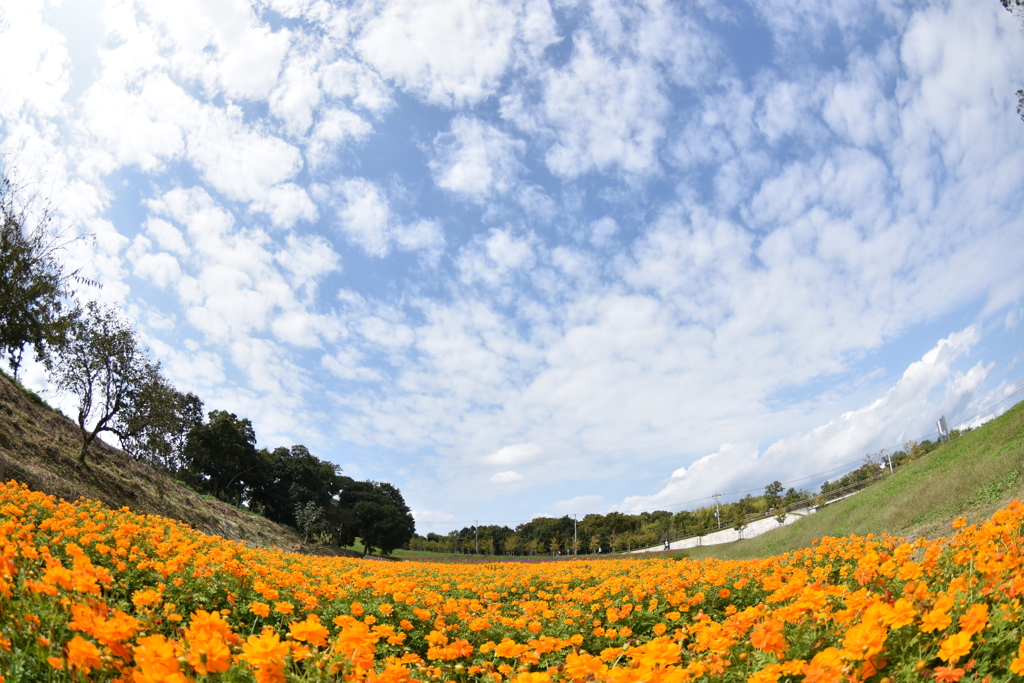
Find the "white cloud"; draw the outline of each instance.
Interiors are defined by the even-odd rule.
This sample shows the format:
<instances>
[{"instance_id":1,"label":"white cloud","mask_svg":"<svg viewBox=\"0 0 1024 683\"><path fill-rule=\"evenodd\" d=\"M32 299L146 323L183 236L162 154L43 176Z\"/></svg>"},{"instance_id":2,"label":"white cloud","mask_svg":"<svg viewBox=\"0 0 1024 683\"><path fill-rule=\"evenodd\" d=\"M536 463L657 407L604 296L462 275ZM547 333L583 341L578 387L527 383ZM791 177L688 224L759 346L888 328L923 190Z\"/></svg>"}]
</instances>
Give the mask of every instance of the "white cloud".
<instances>
[{"instance_id":1,"label":"white cloud","mask_svg":"<svg viewBox=\"0 0 1024 683\"><path fill-rule=\"evenodd\" d=\"M257 229L238 229L232 216L201 189L173 190L148 203L153 214L146 223L150 231L163 235L166 241L189 255L187 273L172 268L178 262L165 252L160 255L148 255L149 240L140 236L128 254L135 264L137 275L148 277L162 287L173 282L189 323L213 339L222 342L242 343L249 335L269 330L281 341L299 347L318 347L323 340L337 339L341 326L333 316L308 310L315 301L318 282L326 275L339 269L340 259L323 237L286 235L283 246L274 244L267 234ZM178 244L185 239L180 230L158 215L184 225L188 244Z\"/></svg>"},{"instance_id":2,"label":"white cloud","mask_svg":"<svg viewBox=\"0 0 1024 683\"><path fill-rule=\"evenodd\" d=\"M382 188L365 178L353 178L338 182L329 188L321 187L318 192L323 199L337 206L338 226L349 241L357 245L372 256L385 257L395 245L405 251L422 250L429 252L440 250L445 241L442 227L436 221L422 220L405 224L393 213Z\"/></svg>"},{"instance_id":3,"label":"white cloud","mask_svg":"<svg viewBox=\"0 0 1024 683\"><path fill-rule=\"evenodd\" d=\"M800 488L843 474L843 466L853 470L858 459L883 448L900 447L905 441L926 436L938 415L960 411L975 398L989 372L978 363L965 374L951 369L952 363L967 352L980 340L976 328L970 327L941 340L918 361L909 365L898 382L879 397L857 410L848 412L809 432L778 439L762 453L755 442L723 443L717 451L673 472L670 481L653 495L628 497L613 508L625 511L665 507L707 499L714 492L726 493L764 485L776 479ZM933 391L945 385L945 390L938 402L928 399Z\"/></svg>"},{"instance_id":4,"label":"white cloud","mask_svg":"<svg viewBox=\"0 0 1024 683\"><path fill-rule=\"evenodd\" d=\"M519 3L508 4L490 0L392 0L383 5L382 11L368 20L356 42L360 55L383 75L435 105L454 107L477 104L495 92L512 59L520 22L526 51L534 53L556 39L550 20L550 9L544 17L545 3L532 2L525 8Z\"/></svg>"},{"instance_id":5,"label":"white cloud","mask_svg":"<svg viewBox=\"0 0 1024 683\"><path fill-rule=\"evenodd\" d=\"M815 91L814 84L806 80L781 80L771 84L763 99L763 107L756 119L758 127L770 144L775 144L785 135L805 134L809 126L814 126L812 116L820 98ZM847 102L836 102L835 106L838 116L844 116L841 107L847 106ZM849 97L845 90L842 94Z\"/></svg>"},{"instance_id":6,"label":"white cloud","mask_svg":"<svg viewBox=\"0 0 1024 683\"><path fill-rule=\"evenodd\" d=\"M477 236L472 243L463 249L458 258L458 264L462 281L468 284L478 281L493 286L503 283L516 271L530 268L535 261L534 244L537 240L532 234L516 235L509 229L494 228L485 236Z\"/></svg>"},{"instance_id":7,"label":"white cloud","mask_svg":"<svg viewBox=\"0 0 1024 683\"><path fill-rule=\"evenodd\" d=\"M156 240L156 241L163 250L173 252L182 256L187 256L190 252L188 247L180 230L166 221L155 217L149 217L145 222L143 226L146 233Z\"/></svg>"},{"instance_id":8,"label":"white cloud","mask_svg":"<svg viewBox=\"0 0 1024 683\"><path fill-rule=\"evenodd\" d=\"M518 158L525 150L524 143L477 119L460 116L452 120L450 132L438 135L434 142L436 154L431 166L437 185L445 189L465 196L480 203L493 193L504 194L514 187L520 166Z\"/></svg>"},{"instance_id":9,"label":"white cloud","mask_svg":"<svg viewBox=\"0 0 1024 683\"><path fill-rule=\"evenodd\" d=\"M614 168L630 173L651 173L658 167L657 146L665 135L663 120L671 108L662 90L663 79L653 65L638 60L622 60L617 62L598 50L592 39L585 35L576 39L573 57L564 69L544 73L543 100L538 107L527 103L522 94L502 98L502 115L527 132L542 133L548 130L553 143L546 155L546 162L552 172L565 178L574 178L592 171L607 171Z\"/></svg>"},{"instance_id":10,"label":"white cloud","mask_svg":"<svg viewBox=\"0 0 1024 683\"><path fill-rule=\"evenodd\" d=\"M581 515L604 507L606 503L606 499L600 495L585 495L575 497L571 499L559 501L553 504L552 508L560 513L569 514L579 513Z\"/></svg>"},{"instance_id":11,"label":"white cloud","mask_svg":"<svg viewBox=\"0 0 1024 683\"><path fill-rule=\"evenodd\" d=\"M543 453L543 449L539 444L533 443L520 443L504 447L485 457L484 461L490 464L501 466L516 466L525 464L534 461Z\"/></svg>"},{"instance_id":12,"label":"white cloud","mask_svg":"<svg viewBox=\"0 0 1024 683\"><path fill-rule=\"evenodd\" d=\"M172 5L158 0L141 1L144 13L133 12L129 5L119 9L121 16L129 15L133 21L141 16L150 20L149 30L158 47L166 51L172 69L184 79L200 81L209 94L222 93L232 99L262 99L267 97L277 82L292 36L287 29L274 31L257 17L251 4L243 0L225 0L216 4L197 0L183 0Z\"/></svg>"},{"instance_id":13,"label":"white cloud","mask_svg":"<svg viewBox=\"0 0 1024 683\"><path fill-rule=\"evenodd\" d=\"M443 228L437 220L419 220L412 223L395 225L392 229L392 234L395 244L404 251L412 251L421 250L433 255L435 259L439 256L440 249L444 246L445 241Z\"/></svg>"},{"instance_id":14,"label":"white cloud","mask_svg":"<svg viewBox=\"0 0 1024 683\"><path fill-rule=\"evenodd\" d=\"M883 49L870 57L859 55L853 59L849 71L849 78L835 83L823 109L823 116L834 131L857 146L888 143L893 137L897 124L897 108L894 102L887 98L883 90L887 76L894 70L896 59L891 50Z\"/></svg>"},{"instance_id":15,"label":"white cloud","mask_svg":"<svg viewBox=\"0 0 1024 683\"><path fill-rule=\"evenodd\" d=\"M364 109L374 114L383 114L394 105L388 88L377 73L362 63L342 57L321 67L321 82L325 93L336 98L352 98L352 102L356 107Z\"/></svg>"},{"instance_id":16,"label":"white cloud","mask_svg":"<svg viewBox=\"0 0 1024 683\"><path fill-rule=\"evenodd\" d=\"M452 514L444 512L427 510L413 510L412 512L417 524L431 525L434 524L442 524L450 521L455 518Z\"/></svg>"},{"instance_id":17,"label":"white cloud","mask_svg":"<svg viewBox=\"0 0 1024 683\"><path fill-rule=\"evenodd\" d=\"M524 476L514 471L505 471L494 474L490 479L491 483L505 484L520 481L524 479Z\"/></svg>"},{"instance_id":18,"label":"white cloud","mask_svg":"<svg viewBox=\"0 0 1024 683\"><path fill-rule=\"evenodd\" d=\"M70 85L67 63L68 58L64 36L41 20L42 1L26 1L5 6L0 21L0 61L4 66L4 76L0 81L0 120L11 121L27 114L48 117L59 115L63 108L62 100Z\"/></svg>"},{"instance_id":19,"label":"white cloud","mask_svg":"<svg viewBox=\"0 0 1024 683\"><path fill-rule=\"evenodd\" d=\"M183 274L177 259L172 255L166 252L150 253L151 242L140 234L133 242L126 254L127 258L132 262L134 267L133 272L135 276L149 281L161 289L177 284Z\"/></svg>"},{"instance_id":20,"label":"white cloud","mask_svg":"<svg viewBox=\"0 0 1024 683\"><path fill-rule=\"evenodd\" d=\"M286 248L274 255L275 260L283 266L290 275L292 286L297 291L303 291L307 298L312 298L317 280L328 274L341 269L341 259L326 239L319 235L288 235L285 240Z\"/></svg>"},{"instance_id":21,"label":"white cloud","mask_svg":"<svg viewBox=\"0 0 1024 683\"><path fill-rule=\"evenodd\" d=\"M322 97L318 68L318 60L316 55L293 50L290 54L277 86L269 97L269 111L284 122L285 130L290 136L303 136L312 125L314 113Z\"/></svg>"},{"instance_id":22,"label":"white cloud","mask_svg":"<svg viewBox=\"0 0 1024 683\"><path fill-rule=\"evenodd\" d=\"M186 146L185 127L198 113L198 103L165 74L155 73L130 83L105 72L103 77L85 93L82 106L84 123L116 165L136 165L147 171L159 169L163 164L184 154Z\"/></svg>"},{"instance_id":23,"label":"white cloud","mask_svg":"<svg viewBox=\"0 0 1024 683\"><path fill-rule=\"evenodd\" d=\"M332 354L322 356L321 363L331 374L340 379L344 380L375 381L381 378L380 372L365 365L361 354L356 350L346 348L335 350Z\"/></svg>"},{"instance_id":24,"label":"white cloud","mask_svg":"<svg viewBox=\"0 0 1024 683\"><path fill-rule=\"evenodd\" d=\"M234 107L223 109L206 106L198 110L198 119L188 133L188 155L210 184L231 199L252 202L253 209L269 214L276 225L291 227L298 220L313 220L316 210L304 189L287 182L296 175L301 167L301 158L299 150L278 138L256 133L243 123L241 109Z\"/></svg>"},{"instance_id":25,"label":"white cloud","mask_svg":"<svg viewBox=\"0 0 1024 683\"><path fill-rule=\"evenodd\" d=\"M347 140L360 140L366 137L372 131L372 126L356 114L344 109L333 108L324 112L321 119L315 126L305 151L306 158L311 167L315 168L334 159L333 150Z\"/></svg>"},{"instance_id":26,"label":"white cloud","mask_svg":"<svg viewBox=\"0 0 1024 683\"><path fill-rule=\"evenodd\" d=\"M382 190L372 182L359 178L343 181L335 190L340 192L341 206L339 210L339 221L342 231L350 241L360 246L369 254L382 257L390 251L390 230L391 212Z\"/></svg>"},{"instance_id":27,"label":"white cloud","mask_svg":"<svg viewBox=\"0 0 1024 683\"><path fill-rule=\"evenodd\" d=\"M603 247L608 247L612 242L614 237L619 231L619 227L616 221L610 217L605 217L591 223L589 227L589 239L594 246Z\"/></svg>"}]
</instances>

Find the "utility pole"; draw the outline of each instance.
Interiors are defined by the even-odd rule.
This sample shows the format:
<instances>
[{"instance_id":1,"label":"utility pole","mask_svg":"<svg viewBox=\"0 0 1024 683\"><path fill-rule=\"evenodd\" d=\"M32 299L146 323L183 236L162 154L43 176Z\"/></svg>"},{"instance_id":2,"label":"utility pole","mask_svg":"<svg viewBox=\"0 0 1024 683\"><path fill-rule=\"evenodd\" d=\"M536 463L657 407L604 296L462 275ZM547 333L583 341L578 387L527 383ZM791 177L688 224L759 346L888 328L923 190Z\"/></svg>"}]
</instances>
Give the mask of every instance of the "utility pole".
<instances>
[{"instance_id":1,"label":"utility pole","mask_svg":"<svg viewBox=\"0 0 1024 683\"><path fill-rule=\"evenodd\" d=\"M574 555L578 555L578 551L577 549L578 545L577 532L577 513L574 512L574 542L573 547L574 551Z\"/></svg>"},{"instance_id":2,"label":"utility pole","mask_svg":"<svg viewBox=\"0 0 1024 683\"><path fill-rule=\"evenodd\" d=\"M716 518L719 530L721 528L720 511L719 501L718 500L721 495L716 491L712 497L715 499L716 505Z\"/></svg>"},{"instance_id":3,"label":"utility pole","mask_svg":"<svg viewBox=\"0 0 1024 683\"><path fill-rule=\"evenodd\" d=\"M475 554L479 554L478 531L478 520L475 520L474 532L475 536Z\"/></svg>"}]
</instances>

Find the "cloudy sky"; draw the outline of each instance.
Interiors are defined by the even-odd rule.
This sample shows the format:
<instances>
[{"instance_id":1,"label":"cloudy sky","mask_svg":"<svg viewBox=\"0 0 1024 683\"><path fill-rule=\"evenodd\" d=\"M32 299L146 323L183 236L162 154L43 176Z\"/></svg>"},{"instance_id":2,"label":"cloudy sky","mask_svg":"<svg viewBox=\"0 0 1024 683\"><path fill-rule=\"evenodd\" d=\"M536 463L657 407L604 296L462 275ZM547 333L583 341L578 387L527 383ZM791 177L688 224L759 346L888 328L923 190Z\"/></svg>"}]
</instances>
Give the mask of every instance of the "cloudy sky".
<instances>
[{"instance_id":1,"label":"cloudy sky","mask_svg":"<svg viewBox=\"0 0 1024 683\"><path fill-rule=\"evenodd\" d=\"M104 287L81 292L121 306L177 387L252 420L262 447L301 443L354 477L391 481L402 489L423 533L483 522L514 523L537 515L693 507L713 493L755 490L776 479L809 489L855 465L865 454L931 435L937 419L978 421L1019 401L1024 383L1024 124L1015 113L1015 91L1024 85L1024 35L997 0L863 1L396 0L339 2L312 0L22 0L0 3L0 142L7 166L81 239L67 258ZM29 367L26 383L45 391L43 373Z\"/></svg>"}]
</instances>

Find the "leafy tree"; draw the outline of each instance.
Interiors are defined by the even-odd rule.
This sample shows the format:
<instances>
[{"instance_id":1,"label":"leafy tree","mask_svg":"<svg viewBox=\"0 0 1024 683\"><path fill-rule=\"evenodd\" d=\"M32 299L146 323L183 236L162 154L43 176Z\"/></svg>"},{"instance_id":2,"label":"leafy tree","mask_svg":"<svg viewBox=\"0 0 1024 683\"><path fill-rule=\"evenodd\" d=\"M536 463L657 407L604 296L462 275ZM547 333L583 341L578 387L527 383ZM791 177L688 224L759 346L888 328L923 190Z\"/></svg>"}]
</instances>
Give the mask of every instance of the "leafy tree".
<instances>
[{"instance_id":1,"label":"leafy tree","mask_svg":"<svg viewBox=\"0 0 1024 683\"><path fill-rule=\"evenodd\" d=\"M767 486L766 485L764 497L768 508L774 508L779 505L784 488L783 484L778 481L774 481Z\"/></svg>"},{"instance_id":2,"label":"leafy tree","mask_svg":"<svg viewBox=\"0 0 1024 683\"><path fill-rule=\"evenodd\" d=\"M505 550L517 556L522 548L522 537L517 534L513 534L506 539L505 546Z\"/></svg>"},{"instance_id":3,"label":"leafy tree","mask_svg":"<svg viewBox=\"0 0 1024 683\"><path fill-rule=\"evenodd\" d=\"M328 530L324 509L311 500L304 505L300 504L296 506L295 514L296 524L298 528L304 535L304 542L308 542L310 536L318 536Z\"/></svg>"},{"instance_id":4,"label":"leafy tree","mask_svg":"<svg viewBox=\"0 0 1024 683\"><path fill-rule=\"evenodd\" d=\"M119 436L124 451L137 460L141 460L172 474L177 474L185 465L185 448L190 433L203 423L202 402L194 393L183 394L175 389L160 373L158 364L149 364L141 380L131 390L126 409L119 414L111 429Z\"/></svg>"},{"instance_id":5,"label":"leafy tree","mask_svg":"<svg viewBox=\"0 0 1024 683\"><path fill-rule=\"evenodd\" d=\"M0 177L0 353L5 353L16 379L23 359L25 346L33 346L38 360L45 360L50 349L62 345L77 315L75 307L69 304L68 278L56 256L61 247L60 236L54 236L50 231L53 215L48 209L43 211L33 227L31 218L25 209L18 206L16 189L7 174Z\"/></svg>"},{"instance_id":6,"label":"leafy tree","mask_svg":"<svg viewBox=\"0 0 1024 683\"><path fill-rule=\"evenodd\" d=\"M283 524L297 526L296 508L311 502L323 509L327 524L333 529L344 526L345 517L335 499L345 485L353 480L341 475L337 465L319 459L303 445L295 445L290 449L280 447L271 452L262 451L259 455L259 466L244 479L249 485L247 492L251 505L257 505L262 508L266 517Z\"/></svg>"},{"instance_id":7,"label":"leafy tree","mask_svg":"<svg viewBox=\"0 0 1024 683\"><path fill-rule=\"evenodd\" d=\"M255 449L256 437L250 421L225 411L214 410L209 412L207 422L191 430L184 449L186 465L185 480L216 497L240 502L249 482L259 478L262 462Z\"/></svg>"},{"instance_id":8,"label":"leafy tree","mask_svg":"<svg viewBox=\"0 0 1024 683\"><path fill-rule=\"evenodd\" d=\"M746 514L742 507L738 506L734 506L732 515L733 527L740 535L742 539L742 532L746 526Z\"/></svg>"},{"instance_id":9,"label":"leafy tree","mask_svg":"<svg viewBox=\"0 0 1024 683\"><path fill-rule=\"evenodd\" d=\"M385 555L389 555L392 551L407 544L415 532L415 521L399 490L389 483L368 481L360 482L349 480L338 496L339 508L351 510L350 525L346 528L339 529L339 533L349 545L356 535L363 539L364 555L374 547Z\"/></svg>"},{"instance_id":10,"label":"leafy tree","mask_svg":"<svg viewBox=\"0 0 1024 683\"><path fill-rule=\"evenodd\" d=\"M77 421L82 434L82 447L77 460L84 464L89 445L100 432L115 432L117 418L122 411L134 409L139 398L138 389L155 371L131 328L114 309L90 302L71 328L67 341L58 349L58 356L47 360L48 370L58 389L78 397Z\"/></svg>"}]
</instances>

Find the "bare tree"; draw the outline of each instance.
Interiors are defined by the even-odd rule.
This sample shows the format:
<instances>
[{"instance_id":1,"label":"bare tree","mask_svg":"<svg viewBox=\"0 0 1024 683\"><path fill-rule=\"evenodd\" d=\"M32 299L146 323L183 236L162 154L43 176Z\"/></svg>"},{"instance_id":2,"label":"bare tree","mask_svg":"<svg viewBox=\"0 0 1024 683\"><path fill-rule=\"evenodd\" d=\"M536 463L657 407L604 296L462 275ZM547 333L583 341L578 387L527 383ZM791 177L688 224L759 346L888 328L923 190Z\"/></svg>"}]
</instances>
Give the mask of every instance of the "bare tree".
<instances>
[{"instance_id":1,"label":"bare tree","mask_svg":"<svg viewBox=\"0 0 1024 683\"><path fill-rule=\"evenodd\" d=\"M137 341L133 331L114 309L90 301L72 327L67 342L59 349L56 358L48 359L48 370L57 388L78 397L77 421L82 434L82 447L77 460L84 464L89 446L100 432L116 432L116 419L122 412L130 409L134 400L140 400L137 388L156 370Z\"/></svg>"}]
</instances>

